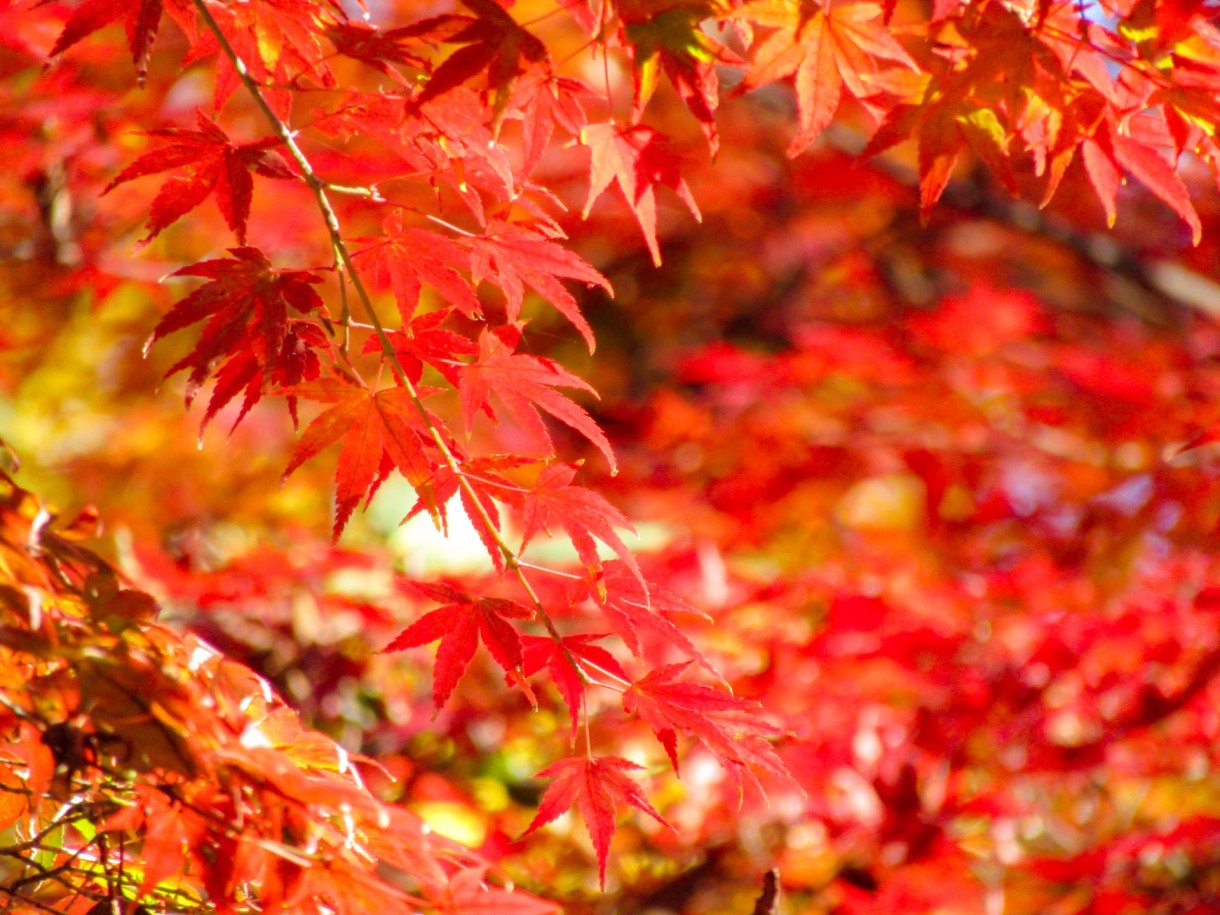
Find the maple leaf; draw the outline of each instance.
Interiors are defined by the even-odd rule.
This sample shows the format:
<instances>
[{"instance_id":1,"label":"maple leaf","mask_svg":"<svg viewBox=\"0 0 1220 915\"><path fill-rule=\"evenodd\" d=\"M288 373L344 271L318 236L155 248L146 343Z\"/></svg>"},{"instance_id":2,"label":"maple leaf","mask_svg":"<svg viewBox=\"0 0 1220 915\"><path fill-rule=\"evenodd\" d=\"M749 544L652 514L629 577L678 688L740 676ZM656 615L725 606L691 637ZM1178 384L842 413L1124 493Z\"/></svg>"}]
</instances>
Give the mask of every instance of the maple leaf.
<instances>
[{"instance_id":1,"label":"maple leaf","mask_svg":"<svg viewBox=\"0 0 1220 915\"><path fill-rule=\"evenodd\" d=\"M591 150L590 189L583 215L587 218L595 201L615 182L636 218L647 243L654 265L661 266L661 256L656 232L657 216L656 185L664 185L675 191L697 220L701 221L700 211L679 169L677 161L667 149L663 135L647 125L637 125L624 129L613 123L587 125L581 130L580 141Z\"/></svg>"},{"instance_id":2,"label":"maple leaf","mask_svg":"<svg viewBox=\"0 0 1220 915\"><path fill-rule=\"evenodd\" d=\"M475 92L461 86L423 105L415 113L411 104L407 108L410 148L399 147L408 161L452 187L482 226L488 222L483 193L495 200L518 198L523 202L529 199L521 196L516 176L505 146L499 142L488 123L486 102Z\"/></svg>"},{"instance_id":3,"label":"maple leaf","mask_svg":"<svg viewBox=\"0 0 1220 915\"><path fill-rule=\"evenodd\" d=\"M223 130L201 112L196 111L198 130L173 128L151 131L147 135L176 140L172 144L146 153L121 171L104 190L103 194L128 181L175 168L188 167L187 175L174 177L161 187L151 206L147 235L139 244L146 245L162 231L214 193L219 209L240 243L244 245L253 191L252 171L269 178L290 179L296 177L271 149L282 141L275 137L235 145Z\"/></svg>"},{"instance_id":4,"label":"maple leaf","mask_svg":"<svg viewBox=\"0 0 1220 915\"><path fill-rule=\"evenodd\" d=\"M861 157L866 158L914 136L918 142L921 212L925 217L944 191L961 152L969 146L1013 194L1017 189L1011 166L1012 146L1023 111L1037 122L1037 107L1029 97L1031 89L1041 106L1048 106L1060 93L1069 76L1058 50L1038 41L1018 14L1000 6L971 12L968 32L986 47L952 60L934 59L905 86L900 103L889 108ZM1052 170L1052 184L1067 163L1056 161ZM1076 53L1082 67L1094 58ZM1046 151L1035 155L1045 161ZM1070 43L1074 53L1078 44Z\"/></svg>"},{"instance_id":5,"label":"maple leaf","mask_svg":"<svg viewBox=\"0 0 1220 915\"><path fill-rule=\"evenodd\" d=\"M531 677L545 667L568 707L571 721L571 739L575 741L580 711L584 703L584 684L581 678L582 673L597 676L598 672L603 672L627 684L630 679L615 657L604 648L591 643L607 637L603 634L564 636L560 641L550 637L526 636L522 639L523 657L522 676Z\"/></svg>"},{"instance_id":6,"label":"maple leaf","mask_svg":"<svg viewBox=\"0 0 1220 915\"><path fill-rule=\"evenodd\" d=\"M616 814L619 805L626 804L647 814L666 827L673 828L651 805L637 784L624 773L643 768L620 757L571 757L557 761L540 772L537 777L556 779L547 788L541 800L537 814L522 837L526 837L574 807L578 810L593 843L599 864L599 877L603 890L610 843L616 828Z\"/></svg>"},{"instance_id":7,"label":"maple leaf","mask_svg":"<svg viewBox=\"0 0 1220 915\"><path fill-rule=\"evenodd\" d=\"M193 31L194 12L190 0L86 0L73 11L48 56L56 57L86 37L121 18L127 27L128 42L139 83L143 85L146 76L152 47L157 35L163 11L168 13L188 35ZM45 5L53 0L40 0L39 6Z\"/></svg>"},{"instance_id":8,"label":"maple leaf","mask_svg":"<svg viewBox=\"0 0 1220 915\"><path fill-rule=\"evenodd\" d=\"M354 864L339 855L331 855L324 861L301 870L294 881L285 884L286 893L280 911L325 911L340 915L363 915L370 912L393 913L407 913L413 911L412 898L402 890L382 880L375 872Z\"/></svg>"},{"instance_id":9,"label":"maple leaf","mask_svg":"<svg viewBox=\"0 0 1220 915\"><path fill-rule=\"evenodd\" d=\"M617 468L610 443L587 411L557 391L555 387L568 387L595 393L587 383L548 358L515 353L504 338L512 336L511 329L502 328L500 334L486 328L480 335L477 361L459 368L460 395L466 429L469 436L477 413L484 409L494 418L488 399L493 395L541 455L554 454L554 445L539 413L540 409L583 435L605 455L613 473Z\"/></svg>"},{"instance_id":10,"label":"maple leaf","mask_svg":"<svg viewBox=\"0 0 1220 915\"><path fill-rule=\"evenodd\" d=\"M392 640L382 651L389 652L419 646L440 640L435 663L433 698L437 711L443 706L474 656L480 638L498 664L507 672L520 672L522 661L521 641L510 619L532 619L534 611L512 600L480 597L442 584L408 581L409 585L421 594L446 605L426 614Z\"/></svg>"},{"instance_id":11,"label":"maple leaf","mask_svg":"<svg viewBox=\"0 0 1220 915\"><path fill-rule=\"evenodd\" d=\"M612 289L607 279L579 256L533 230L506 222L493 222L483 236L467 239L472 251L471 271L475 283L491 278L502 288L506 298L506 312L510 324L518 321L524 298L524 287L529 286L554 305L582 334L591 353L595 347L592 331L582 314L576 301L558 279L571 279L602 287L610 295Z\"/></svg>"},{"instance_id":12,"label":"maple leaf","mask_svg":"<svg viewBox=\"0 0 1220 915\"><path fill-rule=\"evenodd\" d=\"M470 318L481 314L481 306L469 281L458 272L457 267L468 266L470 253L453 241L437 233L421 229L404 227L401 214L395 214L385 219L382 226L385 237L381 239L361 238L355 241L370 245L353 256L374 282L389 284L392 289L404 324L410 321L418 304L423 283L427 283L439 291L444 298Z\"/></svg>"},{"instance_id":13,"label":"maple leaf","mask_svg":"<svg viewBox=\"0 0 1220 915\"><path fill-rule=\"evenodd\" d=\"M502 471L513 469L536 462L530 458L512 455L494 455L463 459L459 470L455 471L445 465L438 467L434 481L436 500L434 520L447 536L448 532L446 503L455 495L459 496L462 506L480 538L497 570L504 571L504 557L498 538L500 519L497 501L520 502L519 487L502 475ZM427 507L421 498L415 504L404 519L404 523ZM464 480L470 488L461 485L460 480ZM450 450L458 451L453 442ZM491 527L483 521L484 514Z\"/></svg>"},{"instance_id":14,"label":"maple leaf","mask_svg":"<svg viewBox=\"0 0 1220 915\"><path fill-rule=\"evenodd\" d=\"M901 104L890 109L859 158L866 159L913 136L917 138L921 215L925 218L943 194L961 154L968 147L986 164L1009 192L1015 194L1018 190L1011 162L1013 141L1018 135L1008 122L1004 103L981 101L978 97L1006 80L1001 58L990 62L984 74L975 79L971 71L946 77L943 82L934 80L930 99L919 104ZM1054 156L1050 192L1066 167L1068 161ZM986 89L979 87L989 79L994 83Z\"/></svg>"},{"instance_id":15,"label":"maple leaf","mask_svg":"<svg viewBox=\"0 0 1220 915\"><path fill-rule=\"evenodd\" d=\"M828 126L838 108L844 86L859 99L876 92L865 82L868 75L878 72L878 60L893 61L917 70L915 63L884 25L882 7L872 2L811 4L763 0L744 5L735 15L751 22L779 28L755 49L755 62L740 88L745 90L792 76L798 100L798 127L787 152L792 157L804 150Z\"/></svg>"},{"instance_id":16,"label":"maple leaf","mask_svg":"<svg viewBox=\"0 0 1220 915\"><path fill-rule=\"evenodd\" d=\"M714 157L719 146L714 113L719 103L719 80L716 66L740 64L742 60L702 30L702 23L715 13L714 4L706 3L676 6L658 11L650 3L620 3L620 14L624 23L624 30L634 67L634 86L633 121L638 122L656 90L660 69L664 70L679 95L700 124Z\"/></svg>"},{"instance_id":17,"label":"maple leaf","mask_svg":"<svg viewBox=\"0 0 1220 915\"><path fill-rule=\"evenodd\" d=\"M105 828L116 830L143 829L143 841L141 859L143 877L136 895L141 898L163 880L182 873L185 869L187 849L204 840L206 835L206 821L199 814L169 800L160 792L143 785L138 794L138 802L123 808L105 820Z\"/></svg>"},{"instance_id":18,"label":"maple leaf","mask_svg":"<svg viewBox=\"0 0 1220 915\"><path fill-rule=\"evenodd\" d=\"M327 24L324 28L325 34L340 55L362 62L403 84L407 82L389 63L408 65L420 70L425 70L429 67L427 59L414 52L411 46L425 43L419 36L421 30L418 23L405 27L381 30L368 23L356 21L344 21Z\"/></svg>"},{"instance_id":19,"label":"maple leaf","mask_svg":"<svg viewBox=\"0 0 1220 915\"><path fill-rule=\"evenodd\" d=\"M642 583L642 576L634 557L616 532L616 526L635 532L621 512L592 490L571 484L577 468L557 463L542 470L533 488L526 492L520 500L523 519L522 552L535 535L558 524L567 533L581 561L588 570L600 571L601 564L594 538L598 539L610 547Z\"/></svg>"},{"instance_id":20,"label":"maple leaf","mask_svg":"<svg viewBox=\"0 0 1220 915\"><path fill-rule=\"evenodd\" d=\"M265 99L279 118L287 120L292 105L293 93L287 86L298 87L304 78L311 77L327 89L338 85L327 63L321 40L324 34L321 24L334 18L326 9L327 0L262 0L256 3L210 4L209 9L230 46L255 80L281 86L265 86L262 91ZM210 29L201 32L200 40L193 43L184 65L216 55L215 108L219 111L242 83L242 78Z\"/></svg>"},{"instance_id":21,"label":"maple leaf","mask_svg":"<svg viewBox=\"0 0 1220 915\"><path fill-rule=\"evenodd\" d=\"M497 124L508 102L515 80L527 70L546 66L549 56L545 44L526 29L522 27L494 0L462 0L463 4L477 14L455 33L450 22L444 22L445 30L438 38L446 42L465 45L450 55L431 75L415 102L422 105L447 93L480 74L485 74L495 114L492 125Z\"/></svg>"},{"instance_id":22,"label":"maple leaf","mask_svg":"<svg viewBox=\"0 0 1220 915\"><path fill-rule=\"evenodd\" d=\"M204 423L244 385L247 390L245 411L260 398L264 379L283 381L310 377L316 367L301 350L324 339L301 323L290 329L289 308L306 315L324 306L313 286L322 280L310 271L274 270L263 252L251 246L228 249L233 258L203 261L175 271L171 276L195 276L209 280L178 303L159 321L145 346L145 352L161 338L203 320L207 322L193 350L168 370L165 377L190 368L185 398L188 406L218 360L238 359L245 367L222 367L227 395L214 396Z\"/></svg>"},{"instance_id":23,"label":"maple leaf","mask_svg":"<svg viewBox=\"0 0 1220 915\"><path fill-rule=\"evenodd\" d=\"M635 713L652 729L666 750L676 773L678 769L676 730L701 741L728 770L740 790L743 780L763 790L752 769L764 770L790 781L791 777L772 747L768 739L785 735L784 731L771 725L759 717L760 703L738 698L724 690L697 683L680 682L676 679L692 662L663 666L635 682L623 694L623 707L628 714Z\"/></svg>"},{"instance_id":24,"label":"maple leaf","mask_svg":"<svg viewBox=\"0 0 1220 915\"><path fill-rule=\"evenodd\" d=\"M577 589L576 600L587 597L600 607L614 631L637 658L655 658L654 643L641 641L641 634L647 634L661 646L672 646L695 661L717 679L721 676L706 657L673 620L698 617L708 620L707 616L694 608L672 591L653 583L646 584L635 565L620 560L605 563L601 575L591 582L585 582Z\"/></svg>"},{"instance_id":25,"label":"maple leaf","mask_svg":"<svg viewBox=\"0 0 1220 915\"><path fill-rule=\"evenodd\" d=\"M252 349L239 349L215 374L215 384L201 423L201 429L205 429L215 415L244 390L243 401L231 428L235 429L268 389L284 390L319 377L322 368L317 350L329 351L332 347L330 339L318 324L297 319L287 320L283 342L279 354L273 359L261 361ZM296 395L288 394L286 399L294 428L299 424Z\"/></svg>"},{"instance_id":26,"label":"maple leaf","mask_svg":"<svg viewBox=\"0 0 1220 915\"><path fill-rule=\"evenodd\" d=\"M1132 175L1180 216L1191 229L1193 243L1197 245L1202 237L1202 224L1190 197L1190 193L1172 163L1163 156L1158 148L1171 147L1169 140L1148 129L1149 121L1144 119L1122 131L1110 121L1090 140L1083 144L1082 156L1091 182L1106 212L1109 223L1113 224L1116 217L1116 196L1121 177L1120 167Z\"/></svg>"},{"instance_id":27,"label":"maple leaf","mask_svg":"<svg viewBox=\"0 0 1220 915\"><path fill-rule=\"evenodd\" d=\"M522 164L520 174L523 180L531 174L549 145L556 127L560 127L572 136L576 136L587 121L580 99L593 95L588 86L574 79L558 77L535 71L524 75L514 87L512 102L506 116L520 118L522 125Z\"/></svg>"},{"instance_id":28,"label":"maple leaf","mask_svg":"<svg viewBox=\"0 0 1220 915\"><path fill-rule=\"evenodd\" d=\"M392 467L404 476L427 505L435 505L432 487L434 464L423 451L422 420L414 400L405 389L396 387L374 392L338 375L289 389L285 393L333 405L314 419L304 431L283 474L285 479L303 463L336 442L341 443L336 473L336 511L333 534L337 539L362 498L371 498L377 486Z\"/></svg>"},{"instance_id":29,"label":"maple leaf","mask_svg":"<svg viewBox=\"0 0 1220 915\"><path fill-rule=\"evenodd\" d=\"M456 357L476 354L478 348L470 339L458 333L442 329L440 325L449 316L447 311L435 311L414 318L399 331L391 331L387 335L404 370L414 383L420 381L424 362L432 366L455 387L459 387L458 369L464 365ZM368 338L363 347L363 353L382 352L381 340L374 336Z\"/></svg>"}]
</instances>

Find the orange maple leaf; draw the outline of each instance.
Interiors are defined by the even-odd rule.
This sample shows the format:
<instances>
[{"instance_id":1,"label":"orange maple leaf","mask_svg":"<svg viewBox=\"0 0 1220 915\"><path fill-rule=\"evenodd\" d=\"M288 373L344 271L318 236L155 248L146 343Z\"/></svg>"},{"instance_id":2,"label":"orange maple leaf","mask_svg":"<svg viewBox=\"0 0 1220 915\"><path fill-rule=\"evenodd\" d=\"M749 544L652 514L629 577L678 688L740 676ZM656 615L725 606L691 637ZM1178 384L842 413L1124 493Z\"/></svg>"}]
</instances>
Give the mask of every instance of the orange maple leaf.
<instances>
[{"instance_id":1,"label":"orange maple leaf","mask_svg":"<svg viewBox=\"0 0 1220 915\"><path fill-rule=\"evenodd\" d=\"M660 266L661 256L656 232L657 210L655 187L663 184L674 190L696 218L701 221L701 215L694 198L680 172L677 161L667 149L663 135L645 124L623 129L612 122L585 126L581 132L581 142L592 151L590 190L583 214L587 219L595 200L615 181L640 225L655 265Z\"/></svg>"},{"instance_id":2,"label":"orange maple leaf","mask_svg":"<svg viewBox=\"0 0 1220 915\"><path fill-rule=\"evenodd\" d=\"M883 6L869 2L839 4L783 3L772 0L759 0L743 7L736 16L758 25L777 27L754 51L755 63L741 86L747 90L793 76L798 105L798 129L789 146L789 156L798 155L829 125L840 103L844 86L857 98L864 98L877 92L865 80L880 69L879 61L892 61L916 70L916 65L883 22Z\"/></svg>"},{"instance_id":3,"label":"orange maple leaf","mask_svg":"<svg viewBox=\"0 0 1220 915\"><path fill-rule=\"evenodd\" d=\"M361 499L370 498L391 469L398 469L407 479L431 511L435 508L433 481L434 464L424 452L419 425L422 419L409 393L403 387L372 391L338 376L290 389L286 393L333 405L313 420L305 430L284 473L285 478L305 462L330 445L340 442L340 451L336 474L336 513L333 536L338 537Z\"/></svg>"}]
</instances>

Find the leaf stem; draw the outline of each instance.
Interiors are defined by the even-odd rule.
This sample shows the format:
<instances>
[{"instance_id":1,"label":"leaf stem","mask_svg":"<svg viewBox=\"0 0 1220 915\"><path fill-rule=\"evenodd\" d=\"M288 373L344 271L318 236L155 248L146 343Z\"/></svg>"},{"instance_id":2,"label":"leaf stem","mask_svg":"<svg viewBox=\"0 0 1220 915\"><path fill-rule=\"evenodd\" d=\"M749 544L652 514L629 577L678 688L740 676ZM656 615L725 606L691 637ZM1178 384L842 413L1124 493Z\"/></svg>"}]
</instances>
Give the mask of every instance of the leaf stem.
<instances>
[{"instance_id":1,"label":"leaf stem","mask_svg":"<svg viewBox=\"0 0 1220 915\"><path fill-rule=\"evenodd\" d=\"M581 576L551 568L527 562L523 560L519 560L519 564L522 568L526 568L553 575L571 580L578 581L582 580Z\"/></svg>"},{"instance_id":2,"label":"leaf stem","mask_svg":"<svg viewBox=\"0 0 1220 915\"><path fill-rule=\"evenodd\" d=\"M423 214L426 218L434 223L450 230L456 233L469 238L473 238L477 237L472 233L435 216L430 214Z\"/></svg>"}]
</instances>

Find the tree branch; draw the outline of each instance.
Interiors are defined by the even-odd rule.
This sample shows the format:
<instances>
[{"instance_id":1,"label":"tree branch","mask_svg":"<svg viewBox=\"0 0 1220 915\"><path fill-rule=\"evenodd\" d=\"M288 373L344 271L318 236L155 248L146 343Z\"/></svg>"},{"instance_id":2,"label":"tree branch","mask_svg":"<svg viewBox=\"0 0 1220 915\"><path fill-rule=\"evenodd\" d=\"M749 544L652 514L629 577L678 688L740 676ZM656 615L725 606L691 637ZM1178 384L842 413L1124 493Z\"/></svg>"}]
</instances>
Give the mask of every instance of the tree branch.
<instances>
[{"instance_id":1,"label":"tree branch","mask_svg":"<svg viewBox=\"0 0 1220 915\"><path fill-rule=\"evenodd\" d=\"M563 644L562 638L525 573L517 553L509 544L480 501L472 484L466 479L460 462L429 415L401 363L352 259L350 251L342 237L339 221L327 194L327 184L318 176L296 140L296 135L271 107L259 86L207 7L206 0L193 1L208 29L214 34L221 49L231 63L244 86L298 167L322 214L339 271L346 274L365 312L398 384L406 391L447 467L454 475L477 516L476 522L484 525L502 556L506 568L513 571L551 638L556 641L583 681L584 673Z\"/></svg>"}]
</instances>

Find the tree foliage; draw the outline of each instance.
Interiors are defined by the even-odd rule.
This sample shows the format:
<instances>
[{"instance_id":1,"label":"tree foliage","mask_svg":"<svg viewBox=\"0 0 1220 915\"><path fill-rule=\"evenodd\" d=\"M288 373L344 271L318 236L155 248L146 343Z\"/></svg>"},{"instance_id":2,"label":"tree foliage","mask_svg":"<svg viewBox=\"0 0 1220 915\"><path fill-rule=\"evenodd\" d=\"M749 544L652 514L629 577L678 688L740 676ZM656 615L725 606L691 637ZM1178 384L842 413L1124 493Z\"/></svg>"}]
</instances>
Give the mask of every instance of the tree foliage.
<instances>
[{"instance_id":1,"label":"tree foliage","mask_svg":"<svg viewBox=\"0 0 1220 915\"><path fill-rule=\"evenodd\" d=\"M321 0L43 0L1 10L3 131L13 162L0 186L5 437L24 458L0 477L0 881L8 912L477 912L481 911L1204 912L1219 893L1216 686L1220 644L1215 557L1220 286L1216 284L1220 35L1203 0L847 2L843 0L638 0L343 4ZM67 523L28 490L37 484L81 512ZM198 451L169 394L197 406Z\"/></svg>"}]
</instances>

